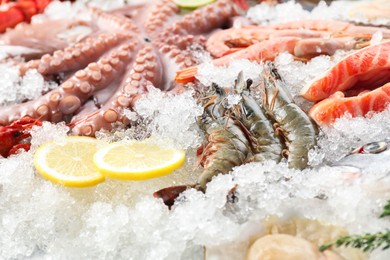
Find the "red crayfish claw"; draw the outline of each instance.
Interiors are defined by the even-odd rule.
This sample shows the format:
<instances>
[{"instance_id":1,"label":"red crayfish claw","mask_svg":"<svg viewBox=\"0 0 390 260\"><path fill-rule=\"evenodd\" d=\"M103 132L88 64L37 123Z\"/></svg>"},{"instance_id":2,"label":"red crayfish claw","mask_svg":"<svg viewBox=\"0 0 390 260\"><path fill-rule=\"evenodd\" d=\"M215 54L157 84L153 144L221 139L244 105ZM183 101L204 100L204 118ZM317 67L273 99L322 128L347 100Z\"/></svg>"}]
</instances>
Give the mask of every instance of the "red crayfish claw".
<instances>
[{"instance_id":1,"label":"red crayfish claw","mask_svg":"<svg viewBox=\"0 0 390 260\"><path fill-rule=\"evenodd\" d=\"M34 125L41 126L42 122L36 119L26 116L14 122L7 126L0 126L0 156L7 157L13 154L16 154L20 149L24 149L27 152L30 148L30 144L25 140L31 136L29 131ZM24 143L21 142L24 141Z\"/></svg>"}]
</instances>

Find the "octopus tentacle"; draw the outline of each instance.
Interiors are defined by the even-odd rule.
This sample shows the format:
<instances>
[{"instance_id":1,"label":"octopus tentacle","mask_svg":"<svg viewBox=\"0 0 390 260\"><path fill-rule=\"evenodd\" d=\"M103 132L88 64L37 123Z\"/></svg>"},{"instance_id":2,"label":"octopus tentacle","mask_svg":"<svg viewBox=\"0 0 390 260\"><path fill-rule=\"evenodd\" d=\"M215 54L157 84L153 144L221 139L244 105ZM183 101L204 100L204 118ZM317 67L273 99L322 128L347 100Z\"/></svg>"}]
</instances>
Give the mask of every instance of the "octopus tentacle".
<instances>
[{"instance_id":1,"label":"octopus tentacle","mask_svg":"<svg viewBox=\"0 0 390 260\"><path fill-rule=\"evenodd\" d=\"M239 10L238 6L230 0L218 0L216 2L199 9L198 9L191 13L186 15L181 19L175 22L174 24L167 28L167 31L177 34L183 35L190 34L196 35L208 32L215 28L221 27L227 24L232 17L238 15Z\"/></svg>"},{"instance_id":2,"label":"octopus tentacle","mask_svg":"<svg viewBox=\"0 0 390 260\"><path fill-rule=\"evenodd\" d=\"M149 37L154 38L160 33L161 29L165 27L167 23L174 19L174 15L178 13L179 12L179 8L178 7L173 1L169 0L161 0L153 6L150 12L150 14L145 23L145 27L146 33Z\"/></svg>"},{"instance_id":3,"label":"octopus tentacle","mask_svg":"<svg viewBox=\"0 0 390 260\"><path fill-rule=\"evenodd\" d=\"M107 129L112 129L111 124L117 121L126 122L122 111L126 108L133 107L136 100L138 100L141 95L147 93L147 86L153 84L152 82L159 83L162 74L161 67L151 45L149 44L139 51L136 56L134 63L131 65L132 69L127 74L115 93L105 104L102 108L85 117L84 120L75 120L73 130L74 133L82 135L93 135L102 128Z\"/></svg>"},{"instance_id":4,"label":"octopus tentacle","mask_svg":"<svg viewBox=\"0 0 390 260\"><path fill-rule=\"evenodd\" d=\"M26 115L35 118L40 118L54 122L58 122L64 119L65 115L72 115L91 97L94 92L107 86L111 82L116 79L117 75L123 71L131 58L131 49L134 48L134 44L123 44L112 52L106 57L101 58L97 63L90 63L86 68L75 73L76 74L60 85L57 89L53 90L36 100L4 108L0 108L0 124L7 124Z\"/></svg>"},{"instance_id":5,"label":"octopus tentacle","mask_svg":"<svg viewBox=\"0 0 390 260\"><path fill-rule=\"evenodd\" d=\"M189 51L183 50L174 45L169 45L167 44L158 49L161 54L161 59L165 69L164 73L165 77L165 82L161 82L163 83L155 86L159 87L162 91L174 91L174 89L178 87L182 87L182 84L177 84L172 80L175 76L175 72L182 69L196 65L196 61L192 54Z\"/></svg>"},{"instance_id":6,"label":"octopus tentacle","mask_svg":"<svg viewBox=\"0 0 390 260\"><path fill-rule=\"evenodd\" d=\"M83 68L100 57L105 52L124 40L129 35L115 33L110 35L105 34L101 34L96 38L89 38L82 42L76 44L70 47L65 48L64 51L60 50L55 51L52 55L47 54L42 56L40 60L33 60L20 66L20 72L22 75L29 69L36 69L43 75L55 74L61 72L75 71Z\"/></svg>"},{"instance_id":7,"label":"octopus tentacle","mask_svg":"<svg viewBox=\"0 0 390 260\"><path fill-rule=\"evenodd\" d=\"M157 41L156 44L159 48L163 47L165 45L174 45L178 47L179 49L183 50L187 49L190 45L197 44L202 45L200 46L205 46L206 40L206 38L200 35L199 36L189 35L174 35L170 34L167 30L159 35L159 37L165 39L162 41Z\"/></svg>"},{"instance_id":8,"label":"octopus tentacle","mask_svg":"<svg viewBox=\"0 0 390 260\"><path fill-rule=\"evenodd\" d=\"M15 46L23 46L25 50L21 50L19 53L14 53L10 49L9 54L21 55L28 58L36 58L36 56L40 56L47 53L51 53L58 49L63 49L73 43L77 42L82 35L77 35L80 37L68 37L62 34L68 30L78 26L87 26L91 29L83 34L89 34L97 30L94 25L81 20L75 21L64 19L52 21L46 21L41 23L29 24L20 24L14 29L8 31L0 36L0 40L2 49L15 48Z\"/></svg>"},{"instance_id":9,"label":"octopus tentacle","mask_svg":"<svg viewBox=\"0 0 390 260\"><path fill-rule=\"evenodd\" d=\"M111 31L114 29L122 31L130 32L135 33L139 33L139 30L137 26L129 19L124 16L113 14L107 13L100 9L95 7L91 7L90 10L91 13L94 17L96 21L97 26L102 30L107 31Z\"/></svg>"}]
</instances>

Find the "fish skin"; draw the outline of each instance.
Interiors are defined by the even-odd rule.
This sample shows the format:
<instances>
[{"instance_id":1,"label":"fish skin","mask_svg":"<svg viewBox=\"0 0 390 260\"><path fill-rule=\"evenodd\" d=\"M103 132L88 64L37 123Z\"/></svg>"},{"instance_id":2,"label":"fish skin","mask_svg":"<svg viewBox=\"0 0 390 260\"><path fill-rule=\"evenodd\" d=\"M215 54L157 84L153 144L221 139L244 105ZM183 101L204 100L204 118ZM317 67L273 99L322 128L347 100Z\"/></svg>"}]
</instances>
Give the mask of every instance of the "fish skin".
<instances>
[{"instance_id":1,"label":"fish skin","mask_svg":"<svg viewBox=\"0 0 390 260\"><path fill-rule=\"evenodd\" d=\"M351 154L347 155L340 160L332 164L332 167L338 167L347 169L351 172L353 168L358 170L363 173L366 172L370 172L378 167L378 165L384 166L389 165L389 173L390 171L390 140L384 140L387 144L387 149L382 152L374 154L369 154L359 153Z\"/></svg>"}]
</instances>

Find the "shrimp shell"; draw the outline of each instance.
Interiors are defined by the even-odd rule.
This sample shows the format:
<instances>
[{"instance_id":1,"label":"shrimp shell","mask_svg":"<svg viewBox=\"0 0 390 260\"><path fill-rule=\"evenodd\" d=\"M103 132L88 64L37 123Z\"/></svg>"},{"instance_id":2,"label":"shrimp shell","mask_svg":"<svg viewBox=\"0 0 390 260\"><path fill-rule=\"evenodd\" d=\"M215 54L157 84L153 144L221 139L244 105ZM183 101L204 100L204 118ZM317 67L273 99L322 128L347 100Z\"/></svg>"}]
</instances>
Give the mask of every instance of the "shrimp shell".
<instances>
[{"instance_id":1,"label":"shrimp shell","mask_svg":"<svg viewBox=\"0 0 390 260\"><path fill-rule=\"evenodd\" d=\"M208 138L208 143L203 152L200 159L203 160L204 172L199 176L198 183L201 189L205 190L207 182L210 182L213 177L221 173L225 174L232 170L233 167L241 165L245 163L250 153L250 147L249 142L241 129L231 120L226 121L226 117L223 117L218 120L213 122L207 130Z\"/></svg>"},{"instance_id":2,"label":"shrimp shell","mask_svg":"<svg viewBox=\"0 0 390 260\"><path fill-rule=\"evenodd\" d=\"M307 166L309 150L316 144L317 127L311 120L296 104L292 102L292 98L288 94L283 85L284 84L273 65L268 64L270 71L265 70L265 84L266 106L273 118L277 124L277 130L279 130L284 138L288 149L288 164L290 168L303 169Z\"/></svg>"},{"instance_id":3,"label":"shrimp shell","mask_svg":"<svg viewBox=\"0 0 390 260\"><path fill-rule=\"evenodd\" d=\"M276 135L271 122L270 122L265 113L260 106L253 97L243 92L241 107L242 105L243 115L241 121L255 139L252 143L253 150L254 154L253 161L262 162L268 160L272 160L278 162L281 160L281 156L283 148L282 142L279 136Z\"/></svg>"}]
</instances>

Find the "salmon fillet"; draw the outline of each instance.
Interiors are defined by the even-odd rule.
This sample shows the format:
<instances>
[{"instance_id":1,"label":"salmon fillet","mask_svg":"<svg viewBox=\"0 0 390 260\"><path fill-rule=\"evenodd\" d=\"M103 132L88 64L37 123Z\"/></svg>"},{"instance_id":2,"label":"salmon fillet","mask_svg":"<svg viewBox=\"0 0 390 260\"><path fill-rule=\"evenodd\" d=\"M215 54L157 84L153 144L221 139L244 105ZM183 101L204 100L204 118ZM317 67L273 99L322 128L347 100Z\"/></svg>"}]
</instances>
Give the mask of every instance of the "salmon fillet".
<instances>
[{"instance_id":1,"label":"salmon fillet","mask_svg":"<svg viewBox=\"0 0 390 260\"><path fill-rule=\"evenodd\" d=\"M326 98L338 91L344 91L354 87L359 87L370 86L374 88L390 81L390 41L388 41L380 44L367 47L362 49L347 56L331 68L321 77L302 89L301 94L302 96L311 101L318 101Z\"/></svg>"},{"instance_id":2,"label":"salmon fillet","mask_svg":"<svg viewBox=\"0 0 390 260\"><path fill-rule=\"evenodd\" d=\"M345 97L343 93L339 91L327 98L314 105L309 111L309 115L318 125L331 125L336 119L348 114L353 117L366 116L371 112L380 112L386 109L390 102L390 82L383 86L374 90L366 92L354 97Z\"/></svg>"}]
</instances>

